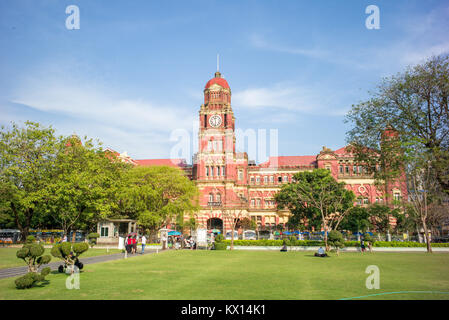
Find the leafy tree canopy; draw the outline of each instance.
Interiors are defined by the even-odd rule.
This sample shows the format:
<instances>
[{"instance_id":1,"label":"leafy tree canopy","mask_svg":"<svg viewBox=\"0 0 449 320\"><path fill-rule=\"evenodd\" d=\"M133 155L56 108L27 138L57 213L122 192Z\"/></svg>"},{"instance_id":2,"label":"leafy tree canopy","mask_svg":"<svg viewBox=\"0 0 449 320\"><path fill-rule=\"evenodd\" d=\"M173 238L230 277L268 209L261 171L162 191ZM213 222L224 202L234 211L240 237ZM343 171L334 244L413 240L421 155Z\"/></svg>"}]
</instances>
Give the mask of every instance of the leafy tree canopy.
<instances>
[{"instance_id":1,"label":"leafy tree canopy","mask_svg":"<svg viewBox=\"0 0 449 320\"><path fill-rule=\"evenodd\" d=\"M152 167L136 167L128 171L124 178L126 182L117 197L118 208L117 209L119 214L137 219L140 225L155 230L160 228L174 219L182 217L186 212L191 213L198 211L198 190L194 183L187 178L181 170L166 166L154 166Z\"/></svg>"}]
</instances>

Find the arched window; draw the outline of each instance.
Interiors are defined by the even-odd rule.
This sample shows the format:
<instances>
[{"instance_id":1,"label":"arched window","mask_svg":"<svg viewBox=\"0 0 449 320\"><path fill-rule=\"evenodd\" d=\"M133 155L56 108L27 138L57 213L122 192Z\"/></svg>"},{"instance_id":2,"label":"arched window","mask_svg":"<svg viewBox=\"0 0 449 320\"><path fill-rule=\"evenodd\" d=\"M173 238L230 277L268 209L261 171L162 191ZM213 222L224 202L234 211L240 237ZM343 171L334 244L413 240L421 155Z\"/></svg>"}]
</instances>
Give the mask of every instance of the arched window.
<instances>
[{"instance_id":1,"label":"arched window","mask_svg":"<svg viewBox=\"0 0 449 320\"><path fill-rule=\"evenodd\" d=\"M210 193L209 196L209 202L213 202L214 200L213 199L214 197L212 193Z\"/></svg>"},{"instance_id":2,"label":"arched window","mask_svg":"<svg viewBox=\"0 0 449 320\"><path fill-rule=\"evenodd\" d=\"M217 194L216 195L216 202L221 202L221 194L219 193Z\"/></svg>"}]
</instances>

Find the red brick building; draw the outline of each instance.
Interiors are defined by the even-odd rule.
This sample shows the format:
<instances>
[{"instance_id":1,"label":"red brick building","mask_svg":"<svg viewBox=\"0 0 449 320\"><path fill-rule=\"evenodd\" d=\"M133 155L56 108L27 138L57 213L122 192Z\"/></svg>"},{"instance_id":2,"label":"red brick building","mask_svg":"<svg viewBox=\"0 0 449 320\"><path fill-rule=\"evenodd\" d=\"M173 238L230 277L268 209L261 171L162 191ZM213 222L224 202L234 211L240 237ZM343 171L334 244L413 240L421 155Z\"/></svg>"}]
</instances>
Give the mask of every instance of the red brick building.
<instances>
[{"instance_id":1,"label":"red brick building","mask_svg":"<svg viewBox=\"0 0 449 320\"><path fill-rule=\"evenodd\" d=\"M259 227L273 227L286 224L290 212L277 210L274 197L282 185L291 181L293 175L300 171L327 168L338 181L344 181L349 189L355 193L359 205L385 201L384 192L376 188L373 178L364 171L362 166L354 162L354 156L346 151L345 147L333 151L324 146L319 155L270 157L267 162L259 164L249 161L247 154L236 152L235 119L231 104L231 90L228 83L217 70L213 79L207 81L204 91L204 102L199 109L199 149L193 160L193 164L189 165L184 159L157 159L133 160L126 154L117 155L125 161L142 166L165 165L177 167L185 171L186 175L195 181L200 191L200 203L201 209L195 216L199 224L209 228L221 228L225 231L231 229L230 222L237 218L249 217L255 221ZM391 184L391 194L395 198L407 196L406 184L402 183Z\"/></svg>"}]
</instances>

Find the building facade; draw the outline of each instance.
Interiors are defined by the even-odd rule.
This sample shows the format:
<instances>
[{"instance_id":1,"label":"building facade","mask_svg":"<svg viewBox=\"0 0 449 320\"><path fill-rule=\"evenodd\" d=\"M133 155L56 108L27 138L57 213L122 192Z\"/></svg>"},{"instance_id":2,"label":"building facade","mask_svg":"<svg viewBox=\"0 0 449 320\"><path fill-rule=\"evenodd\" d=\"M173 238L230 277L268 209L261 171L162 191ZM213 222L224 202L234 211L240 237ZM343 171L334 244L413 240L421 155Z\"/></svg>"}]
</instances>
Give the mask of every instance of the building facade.
<instances>
[{"instance_id":1,"label":"building facade","mask_svg":"<svg viewBox=\"0 0 449 320\"><path fill-rule=\"evenodd\" d=\"M199 224L210 229L220 229L225 232L230 230L237 219L247 217L255 221L259 228L273 228L287 224L290 213L286 210L277 210L274 197L283 184L291 182L294 174L301 171L323 168L329 170L335 179L346 183L346 187L354 192L357 198L357 205L367 205L371 203L381 203L385 201L385 191L376 188L372 175L368 174L360 164L354 162L354 156L343 147L334 151L324 147L318 155L270 157L265 163L257 164L253 161L249 161L246 153L236 152L235 119L231 104L231 90L229 84L217 70L214 77L207 82L204 91L204 101L199 110L199 149L190 165L183 159L156 159L134 160L126 154L116 154L124 161L141 166L165 165L177 167L183 170L190 179L194 180L200 192L200 211L194 216ZM395 199L407 196L406 183L403 181L391 184L389 192Z\"/></svg>"}]
</instances>

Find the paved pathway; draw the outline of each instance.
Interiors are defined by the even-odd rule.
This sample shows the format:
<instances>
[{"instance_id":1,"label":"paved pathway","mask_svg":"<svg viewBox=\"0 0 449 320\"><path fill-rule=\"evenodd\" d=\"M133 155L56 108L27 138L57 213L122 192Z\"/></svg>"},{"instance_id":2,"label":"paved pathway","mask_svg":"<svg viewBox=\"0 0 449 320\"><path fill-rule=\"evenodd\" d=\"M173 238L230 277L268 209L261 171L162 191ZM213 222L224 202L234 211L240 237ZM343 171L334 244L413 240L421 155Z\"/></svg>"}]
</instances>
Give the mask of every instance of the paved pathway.
<instances>
[{"instance_id":1,"label":"paved pathway","mask_svg":"<svg viewBox=\"0 0 449 320\"><path fill-rule=\"evenodd\" d=\"M118 254L103 255L83 258L81 256L80 260L84 265L103 262L114 260L124 259L125 255L124 253L116 253ZM3 278L14 277L24 275L29 271L27 266L22 267L17 267L2 269L0 269L0 279ZM63 264L61 260L57 260L59 261L52 262L46 265L41 266L40 270L45 267L49 267L53 270L57 270L60 265ZM145 248L145 255L148 254L154 253L158 250L150 248ZM141 256L142 254L139 253L135 254L131 254L127 255L127 258L133 258L131 257ZM57 258L52 257L52 260Z\"/></svg>"}]
</instances>

